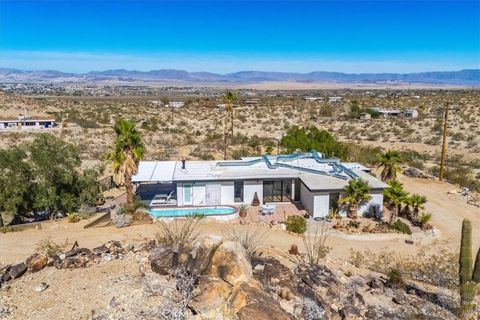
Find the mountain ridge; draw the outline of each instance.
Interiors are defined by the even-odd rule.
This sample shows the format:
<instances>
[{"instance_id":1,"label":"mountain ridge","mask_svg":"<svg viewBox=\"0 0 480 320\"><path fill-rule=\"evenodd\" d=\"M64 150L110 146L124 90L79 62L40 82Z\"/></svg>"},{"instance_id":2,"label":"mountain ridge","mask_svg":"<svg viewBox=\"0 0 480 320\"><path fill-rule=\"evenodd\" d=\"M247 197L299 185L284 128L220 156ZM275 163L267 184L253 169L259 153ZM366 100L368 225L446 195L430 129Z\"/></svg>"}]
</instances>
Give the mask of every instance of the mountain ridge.
<instances>
[{"instance_id":1,"label":"mountain ridge","mask_svg":"<svg viewBox=\"0 0 480 320\"><path fill-rule=\"evenodd\" d=\"M438 84L473 85L480 85L480 69L466 69L455 71L436 71L409 73L351 73L320 71L314 71L306 73L257 71L241 71L223 74L208 72L191 72L175 69L162 69L146 71L119 69L112 69L101 71L91 71L84 73L63 72L54 70L23 70L8 68L0 68L0 82L90 82L110 80L129 81L163 81L208 82L220 82L243 83L274 81L320 82L355 83L383 83L388 82L411 83Z\"/></svg>"}]
</instances>

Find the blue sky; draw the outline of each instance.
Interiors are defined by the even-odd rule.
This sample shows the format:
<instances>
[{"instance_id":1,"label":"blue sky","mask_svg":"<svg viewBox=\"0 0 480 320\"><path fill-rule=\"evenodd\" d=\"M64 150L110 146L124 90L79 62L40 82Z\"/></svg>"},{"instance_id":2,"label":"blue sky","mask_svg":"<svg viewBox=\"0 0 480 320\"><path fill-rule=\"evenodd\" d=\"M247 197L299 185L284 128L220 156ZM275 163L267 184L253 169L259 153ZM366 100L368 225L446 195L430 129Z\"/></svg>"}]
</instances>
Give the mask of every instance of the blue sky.
<instances>
[{"instance_id":1,"label":"blue sky","mask_svg":"<svg viewBox=\"0 0 480 320\"><path fill-rule=\"evenodd\" d=\"M117 68L144 70L172 68L194 71L230 72L242 70L286 71L308 72L318 70L350 72L409 72L439 70L454 70L480 67L480 1L413 1L360 1L219 1L124 1L103 0L56 1L50 0L25 1L0 0L0 67L27 69L51 69L76 72Z\"/></svg>"}]
</instances>

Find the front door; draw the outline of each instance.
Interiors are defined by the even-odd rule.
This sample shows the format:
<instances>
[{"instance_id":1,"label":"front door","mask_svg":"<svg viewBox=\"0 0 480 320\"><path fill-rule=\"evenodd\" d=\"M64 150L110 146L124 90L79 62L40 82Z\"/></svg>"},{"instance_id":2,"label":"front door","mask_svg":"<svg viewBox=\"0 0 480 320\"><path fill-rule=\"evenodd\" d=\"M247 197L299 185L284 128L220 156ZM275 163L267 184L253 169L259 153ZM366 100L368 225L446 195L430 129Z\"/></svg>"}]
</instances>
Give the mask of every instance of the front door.
<instances>
[{"instance_id":1,"label":"front door","mask_svg":"<svg viewBox=\"0 0 480 320\"><path fill-rule=\"evenodd\" d=\"M184 195L183 200L184 205L191 205L193 202L193 192L192 185L190 184L184 184L183 187L183 191Z\"/></svg>"}]
</instances>

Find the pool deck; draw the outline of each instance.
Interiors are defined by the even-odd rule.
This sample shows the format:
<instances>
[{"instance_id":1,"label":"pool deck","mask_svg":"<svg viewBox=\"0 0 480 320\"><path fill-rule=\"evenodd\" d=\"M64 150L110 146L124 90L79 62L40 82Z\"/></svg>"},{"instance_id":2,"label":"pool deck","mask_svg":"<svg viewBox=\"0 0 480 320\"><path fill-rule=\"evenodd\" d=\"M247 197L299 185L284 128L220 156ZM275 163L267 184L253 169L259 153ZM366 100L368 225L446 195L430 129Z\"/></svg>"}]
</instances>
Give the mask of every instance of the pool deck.
<instances>
[{"instance_id":1,"label":"pool deck","mask_svg":"<svg viewBox=\"0 0 480 320\"><path fill-rule=\"evenodd\" d=\"M250 206L247 212L247 215L245 219L247 223L260 223L283 222L286 220L288 216L297 215L303 216L305 213L305 209L301 204L287 203L277 204L274 214L270 215L261 215L261 206Z\"/></svg>"}]
</instances>

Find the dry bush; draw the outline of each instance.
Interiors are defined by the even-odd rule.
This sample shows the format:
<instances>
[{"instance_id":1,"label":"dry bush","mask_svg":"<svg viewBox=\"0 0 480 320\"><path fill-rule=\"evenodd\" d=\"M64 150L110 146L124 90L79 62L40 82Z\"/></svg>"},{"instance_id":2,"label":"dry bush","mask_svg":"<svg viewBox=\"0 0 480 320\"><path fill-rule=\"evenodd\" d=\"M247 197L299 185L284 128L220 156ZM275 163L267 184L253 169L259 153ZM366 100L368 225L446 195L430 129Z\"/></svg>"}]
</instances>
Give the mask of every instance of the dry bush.
<instances>
[{"instance_id":1,"label":"dry bush","mask_svg":"<svg viewBox=\"0 0 480 320\"><path fill-rule=\"evenodd\" d=\"M52 257L64 251L70 244L67 238L64 243L57 243L49 238L48 238L41 240L37 243L36 248L36 252L45 254L49 257Z\"/></svg>"},{"instance_id":2,"label":"dry bush","mask_svg":"<svg viewBox=\"0 0 480 320\"><path fill-rule=\"evenodd\" d=\"M185 220L180 220L176 219L169 223L162 220L159 221L160 226L160 230L156 234L156 238L158 242L163 244L172 245L180 243L187 243L192 242L196 240L200 234L198 227L201 221L204 217L204 215L196 214L188 215Z\"/></svg>"},{"instance_id":3,"label":"dry bush","mask_svg":"<svg viewBox=\"0 0 480 320\"><path fill-rule=\"evenodd\" d=\"M349 260L353 264L357 267L363 267L380 273L387 274L392 270L402 270L405 277L415 280L420 281L444 288L454 289L458 287L458 272L457 267L458 255L446 248L442 247L437 252L432 252L431 247L427 246L422 246L416 254L408 255L401 255L394 251L383 251L376 254L368 249L364 251L357 251L351 250ZM417 258L422 256L422 259Z\"/></svg>"},{"instance_id":4,"label":"dry bush","mask_svg":"<svg viewBox=\"0 0 480 320\"><path fill-rule=\"evenodd\" d=\"M264 228L256 229L252 230L251 228L247 227L240 226L239 228L232 227L227 229L223 232L223 236L227 239L233 241L239 242L245 249L248 255L248 256L252 256L259 245L264 241L268 234L269 230L268 228Z\"/></svg>"}]
</instances>

